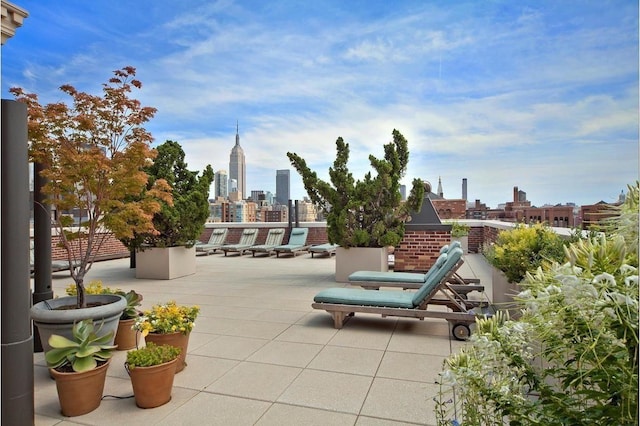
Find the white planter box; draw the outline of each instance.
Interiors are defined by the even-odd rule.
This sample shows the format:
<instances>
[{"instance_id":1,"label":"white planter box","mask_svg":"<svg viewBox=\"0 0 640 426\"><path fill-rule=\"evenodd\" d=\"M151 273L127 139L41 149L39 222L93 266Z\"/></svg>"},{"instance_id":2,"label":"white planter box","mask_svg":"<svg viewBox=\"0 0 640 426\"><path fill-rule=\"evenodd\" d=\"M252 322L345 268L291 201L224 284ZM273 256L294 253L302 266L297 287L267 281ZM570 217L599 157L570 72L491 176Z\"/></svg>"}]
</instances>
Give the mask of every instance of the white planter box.
<instances>
[{"instance_id":1,"label":"white planter box","mask_svg":"<svg viewBox=\"0 0 640 426\"><path fill-rule=\"evenodd\" d=\"M452 243L454 241L459 241L464 254L467 254L468 252L468 236L464 236L460 237L452 237L451 239Z\"/></svg>"},{"instance_id":2,"label":"white planter box","mask_svg":"<svg viewBox=\"0 0 640 426\"><path fill-rule=\"evenodd\" d=\"M359 247L353 247L346 249L339 246L336 250L336 273L335 278L337 282L348 282L348 278L351 273L362 270L373 271L388 271L388 251L386 247L379 248Z\"/></svg>"},{"instance_id":3,"label":"white planter box","mask_svg":"<svg viewBox=\"0 0 640 426\"><path fill-rule=\"evenodd\" d=\"M157 248L146 248L142 251L136 252L136 278L151 279L172 279L193 274L196 272L196 262L195 247L187 248L179 245L179 247Z\"/></svg>"}]
</instances>

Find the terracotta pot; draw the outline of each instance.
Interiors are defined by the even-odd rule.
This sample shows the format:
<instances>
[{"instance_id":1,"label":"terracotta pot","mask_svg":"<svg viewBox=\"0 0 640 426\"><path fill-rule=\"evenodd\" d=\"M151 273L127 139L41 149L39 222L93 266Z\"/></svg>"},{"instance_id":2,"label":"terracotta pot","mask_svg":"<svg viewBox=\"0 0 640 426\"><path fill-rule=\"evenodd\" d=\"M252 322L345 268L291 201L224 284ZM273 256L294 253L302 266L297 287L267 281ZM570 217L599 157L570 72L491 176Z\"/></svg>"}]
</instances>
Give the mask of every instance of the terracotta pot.
<instances>
[{"instance_id":1,"label":"terracotta pot","mask_svg":"<svg viewBox=\"0 0 640 426\"><path fill-rule=\"evenodd\" d=\"M49 369L51 376L55 379L58 396L61 409L63 415L71 417L86 414L94 410L100 405L103 393L107 370L111 360L94 369L84 372L61 373L53 369Z\"/></svg>"},{"instance_id":2,"label":"terracotta pot","mask_svg":"<svg viewBox=\"0 0 640 426\"><path fill-rule=\"evenodd\" d=\"M127 350L135 348L138 346L138 340L141 332L131 329L135 321L135 318L132 319L120 320L118 326L114 342L114 344L118 346L117 350Z\"/></svg>"},{"instance_id":3,"label":"terracotta pot","mask_svg":"<svg viewBox=\"0 0 640 426\"><path fill-rule=\"evenodd\" d=\"M182 350L176 364L176 373L182 372L186 365L186 359L189 337L189 333L186 334L178 333L170 333L166 334L152 333L148 334L145 338L145 342L152 342L158 345L168 344L172 346L181 348Z\"/></svg>"},{"instance_id":4,"label":"terracotta pot","mask_svg":"<svg viewBox=\"0 0 640 426\"><path fill-rule=\"evenodd\" d=\"M139 367L127 369L132 383L136 405L141 408L154 408L165 404L170 401L171 397L172 388L176 371L176 365L179 360L179 357L169 362L154 366L148 367Z\"/></svg>"}]
</instances>

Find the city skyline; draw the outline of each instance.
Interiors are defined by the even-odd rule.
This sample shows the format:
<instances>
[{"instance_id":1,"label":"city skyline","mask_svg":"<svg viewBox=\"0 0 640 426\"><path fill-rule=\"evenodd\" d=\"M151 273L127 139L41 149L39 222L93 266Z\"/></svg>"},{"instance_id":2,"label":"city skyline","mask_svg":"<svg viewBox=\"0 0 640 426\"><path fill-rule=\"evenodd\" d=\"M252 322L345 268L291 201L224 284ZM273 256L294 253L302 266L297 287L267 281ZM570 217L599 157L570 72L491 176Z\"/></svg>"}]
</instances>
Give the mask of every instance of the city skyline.
<instances>
[{"instance_id":1,"label":"city skyline","mask_svg":"<svg viewBox=\"0 0 640 426\"><path fill-rule=\"evenodd\" d=\"M341 136L351 146L350 169L357 180L370 170L367 155L383 156L382 145L390 141L392 129L397 128L409 141L410 161L404 185L417 176L436 185L440 176L445 198L461 198L461 179L468 178L468 198L494 207L509 200L514 185L525 189L533 205L575 203L579 205L616 201L621 191L638 178L638 2L474 2L409 1L353 3L330 1L314 3L193 0L170 12L166 2L85 2L71 0L56 5L29 0L15 2L30 13L21 29L2 47L2 98L11 98L7 88L17 85L38 94L43 103L65 100L57 88L66 83L95 94L115 69L134 65L144 86L136 97L159 111L147 126L158 144L174 139L183 146L190 169L201 170L209 163L215 170L226 169L238 119L242 124L242 145L246 159L245 198L253 190L275 191L274 171L291 168L285 152L297 152L324 180L335 157L335 140ZM306 197L299 174L291 172L291 199Z\"/></svg>"}]
</instances>

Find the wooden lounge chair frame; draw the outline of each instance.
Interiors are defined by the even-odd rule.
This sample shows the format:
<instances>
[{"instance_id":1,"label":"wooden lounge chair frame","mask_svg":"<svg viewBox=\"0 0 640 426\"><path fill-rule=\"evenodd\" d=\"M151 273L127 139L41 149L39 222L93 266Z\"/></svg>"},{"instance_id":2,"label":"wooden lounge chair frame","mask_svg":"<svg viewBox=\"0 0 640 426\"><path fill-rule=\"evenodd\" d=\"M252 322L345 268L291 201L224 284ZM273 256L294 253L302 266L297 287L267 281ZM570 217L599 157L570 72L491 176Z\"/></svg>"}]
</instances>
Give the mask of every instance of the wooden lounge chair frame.
<instances>
[{"instance_id":1,"label":"wooden lounge chair frame","mask_svg":"<svg viewBox=\"0 0 640 426\"><path fill-rule=\"evenodd\" d=\"M310 246L308 251L311 253L311 257L313 258L315 254L322 255L326 255L329 257L335 253L338 246L340 246L336 244L327 243L323 244Z\"/></svg>"},{"instance_id":2,"label":"wooden lounge chair frame","mask_svg":"<svg viewBox=\"0 0 640 426\"><path fill-rule=\"evenodd\" d=\"M295 257L298 252L308 251L309 247L306 242L308 235L308 228L292 228L288 244L277 246L273 248L276 253L276 257L278 257L283 253L291 254Z\"/></svg>"},{"instance_id":3,"label":"wooden lounge chair frame","mask_svg":"<svg viewBox=\"0 0 640 426\"><path fill-rule=\"evenodd\" d=\"M206 253L208 256L210 253L214 253L224 245L228 231L228 228L217 228L213 230L207 243L196 242L195 246L197 253Z\"/></svg>"},{"instance_id":4,"label":"wooden lounge chair frame","mask_svg":"<svg viewBox=\"0 0 640 426\"><path fill-rule=\"evenodd\" d=\"M433 280L437 279L437 275L433 277L424 284L427 294L415 308L375 306L361 304L314 302L312 308L324 310L332 316L335 328L340 329L348 319L358 313L378 314L384 317L395 317L416 318L420 320L427 318L441 318L446 320L452 325L451 332L454 338L458 340L466 340L470 335L471 331L469 326L474 323L477 316L490 315L494 314L494 308L490 305L472 308L448 282L452 275L464 262L461 256L462 251L458 248L460 254L458 259L451 266L452 259L447 266L441 266L448 269L434 285ZM428 310L429 305L445 305L452 311L440 311ZM377 296L381 293L398 294L398 290L380 290L371 292ZM435 299L436 294L444 295L444 299ZM362 289L362 298L370 291Z\"/></svg>"},{"instance_id":5,"label":"wooden lounge chair frame","mask_svg":"<svg viewBox=\"0 0 640 426\"><path fill-rule=\"evenodd\" d=\"M229 252L237 252L240 256L252 246L254 245L257 238L258 232L258 228L248 228L243 230L240 240L237 244L227 244L223 245L220 249L224 252L225 258Z\"/></svg>"},{"instance_id":6,"label":"wooden lounge chair frame","mask_svg":"<svg viewBox=\"0 0 640 426\"><path fill-rule=\"evenodd\" d=\"M251 246L248 250L252 252L252 257L255 257L256 252L265 254L269 256L274 252L274 248L282 244L284 238L285 230L284 228L273 228L268 230L269 231L264 244Z\"/></svg>"}]
</instances>

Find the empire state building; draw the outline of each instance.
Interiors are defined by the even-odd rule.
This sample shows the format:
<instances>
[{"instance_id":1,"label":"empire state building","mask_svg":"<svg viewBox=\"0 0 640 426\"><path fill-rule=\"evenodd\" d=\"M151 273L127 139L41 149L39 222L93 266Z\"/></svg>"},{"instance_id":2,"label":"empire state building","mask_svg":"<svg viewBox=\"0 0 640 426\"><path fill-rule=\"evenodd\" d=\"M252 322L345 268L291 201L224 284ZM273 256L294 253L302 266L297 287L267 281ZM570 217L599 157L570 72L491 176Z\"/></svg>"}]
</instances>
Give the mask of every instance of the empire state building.
<instances>
[{"instance_id":1,"label":"empire state building","mask_svg":"<svg viewBox=\"0 0 640 426\"><path fill-rule=\"evenodd\" d=\"M246 198L246 174L245 157L244 152L240 144L239 131L237 122L237 130L236 134L235 145L231 150L229 168L229 179L237 181L237 190L241 199Z\"/></svg>"}]
</instances>

